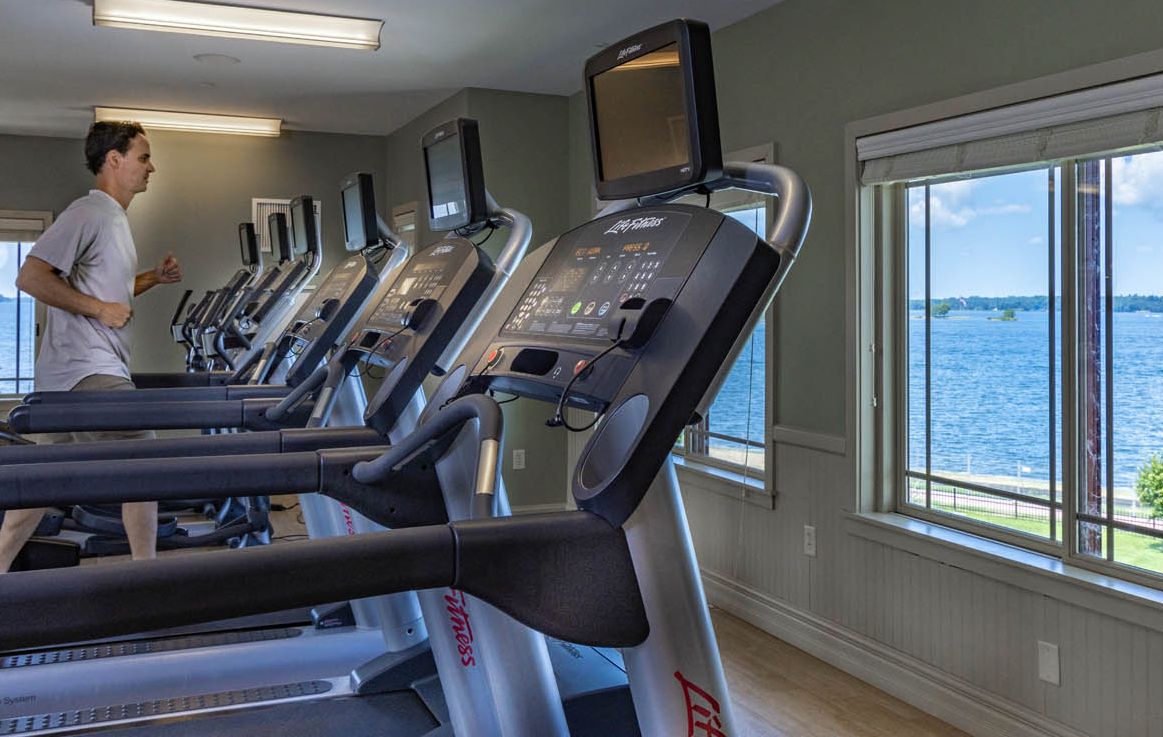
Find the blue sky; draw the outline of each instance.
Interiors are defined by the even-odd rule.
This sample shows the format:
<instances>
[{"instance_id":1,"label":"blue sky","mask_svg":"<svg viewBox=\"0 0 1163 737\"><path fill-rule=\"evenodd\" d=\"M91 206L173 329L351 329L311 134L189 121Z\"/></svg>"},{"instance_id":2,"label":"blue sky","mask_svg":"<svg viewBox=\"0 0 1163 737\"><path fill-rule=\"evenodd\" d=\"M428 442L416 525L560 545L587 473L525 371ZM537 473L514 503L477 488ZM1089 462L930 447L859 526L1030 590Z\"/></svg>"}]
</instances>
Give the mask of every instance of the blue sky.
<instances>
[{"instance_id":1,"label":"blue sky","mask_svg":"<svg viewBox=\"0 0 1163 737\"><path fill-rule=\"evenodd\" d=\"M978 296L1047 295L1048 183L1045 169L933 185L929 191L932 247L932 297ZM1113 167L1114 293L1163 295L1163 151L1118 158ZM909 191L909 295L911 299L924 298L924 187Z\"/></svg>"}]
</instances>

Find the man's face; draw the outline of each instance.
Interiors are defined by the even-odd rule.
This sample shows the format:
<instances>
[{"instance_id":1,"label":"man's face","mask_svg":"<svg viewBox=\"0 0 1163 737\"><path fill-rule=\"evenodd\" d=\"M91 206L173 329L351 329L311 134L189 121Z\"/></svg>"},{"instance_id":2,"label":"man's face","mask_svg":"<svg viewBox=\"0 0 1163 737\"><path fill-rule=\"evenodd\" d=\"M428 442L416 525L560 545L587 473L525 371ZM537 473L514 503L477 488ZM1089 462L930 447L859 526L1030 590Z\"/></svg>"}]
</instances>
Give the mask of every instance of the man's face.
<instances>
[{"instance_id":1,"label":"man's face","mask_svg":"<svg viewBox=\"0 0 1163 737\"><path fill-rule=\"evenodd\" d=\"M152 162L149 142L144 135L139 135L131 139L129 148L124 155L114 151L110 153L111 158L115 156L117 182L126 190L134 193L138 193L146 191L150 174L154 172L155 168Z\"/></svg>"}]
</instances>

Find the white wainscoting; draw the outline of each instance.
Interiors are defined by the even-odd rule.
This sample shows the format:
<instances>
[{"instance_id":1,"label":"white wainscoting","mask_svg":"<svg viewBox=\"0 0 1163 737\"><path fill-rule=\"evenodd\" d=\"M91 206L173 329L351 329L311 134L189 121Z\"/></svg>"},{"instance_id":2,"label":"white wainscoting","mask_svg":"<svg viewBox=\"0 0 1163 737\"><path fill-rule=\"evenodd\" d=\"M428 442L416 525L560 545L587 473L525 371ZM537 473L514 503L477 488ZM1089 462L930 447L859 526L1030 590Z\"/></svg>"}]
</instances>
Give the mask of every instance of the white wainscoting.
<instances>
[{"instance_id":1,"label":"white wainscoting","mask_svg":"<svg viewBox=\"0 0 1163 737\"><path fill-rule=\"evenodd\" d=\"M1120 606L1098 611L1022 586L1021 576L1008 581L918 554L888 541L850 533L855 495L850 456L837 453L838 444L800 439L776 444L775 507L769 511L724 494L683 487L683 498L710 599L717 605L976 736L1163 737L1163 632L1119 616ZM1060 649L1061 687L1037 679L1036 641L1056 643ZM807 523L816 527L817 557L802 554L803 528Z\"/></svg>"}]
</instances>

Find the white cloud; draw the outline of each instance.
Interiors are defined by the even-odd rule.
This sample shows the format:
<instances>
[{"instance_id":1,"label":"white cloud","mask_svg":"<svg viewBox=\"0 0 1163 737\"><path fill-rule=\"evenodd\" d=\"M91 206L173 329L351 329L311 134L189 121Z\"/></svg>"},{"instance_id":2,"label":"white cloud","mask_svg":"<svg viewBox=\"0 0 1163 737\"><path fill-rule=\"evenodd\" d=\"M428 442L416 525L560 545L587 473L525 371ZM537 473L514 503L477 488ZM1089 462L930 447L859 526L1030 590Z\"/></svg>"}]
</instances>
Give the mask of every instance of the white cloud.
<instances>
[{"instance_id":1,"label":"white cloud","mask_svg":"<svg viewBox=\"0 0 1163 737\"><path fill-rule=\"evenodd\" d=\"M1145 205L1153 209L1163 209L1163 152L1154 152L1126 157L1114 158L1113 165L1112 189L1115 204L1128 206Z\"/></svg>"},{"instance_id":2,"label":"white cloud","mask_svg":"<svg viewBox=\"0 0 1163 737\"><path fill-rule=\"evenodd\" d=\"M1044 243L1044 239L1040 236L1035 236L1028 239L1027 242L1028 245L1041 245Z\"/></svg>"},{"instance_id":3,"label":"white cloud","mask_svg":"<svg viewBox=\"0 0 1163 737\"><path fill-rule=\"evenodd\" d=\"M0 269L2 269L8 264L10 257L10 251L15 249L4 247L0 247Z\"/></svg>"},{"instance_id":4,"label":"white cloud","mask_svg":"<svg viewBox=\"0 0 1163 737\"><path fill-rule=\"evenodd\" d=\"M932 186L930 190L930 222L935 229L961 229L978 217L990 215L1025 214L1032 210L1028 205L1004 204L978 208L970 206L965 202L979 183L977 180L959 180ZM916 227L924 227L925 219L925 204L922 198L914 198L910 206L910 223Z\"/></svg>"},{"instance_id":5,"label":"white cloud","mask_svg":"<svg viewBox=\"0 0 1163 737\"><path fill-rule=\"evenodd\" d=\"M1139 253L1153 253L1155 249L1152 246L1138 245L1135 250Z\"/></svg>"},{"instance_id":6,"label":"white cloud","mask_svg":"<svg viewBox=\"0 0 1163 737\"><path fill-rule=\"evenodd\" d=\"M976 212L981 215L1003 214L1026 214L1031 212L1032 208L1028 205L1010 204L991 207L982 208Z\"/></svg>"},{"instance_id":7,"label":"white cloud","mask_svg":"<svg viewBox=\"0 0 1163 737\"><path fill-rule=\"evenodd\" d=\"M959 180L933 185L930 191L934 197L938 197L952 205L956 205L969 196L972 191L978 187L980 181L971 179Z\"/></svg>"}]
</instances>

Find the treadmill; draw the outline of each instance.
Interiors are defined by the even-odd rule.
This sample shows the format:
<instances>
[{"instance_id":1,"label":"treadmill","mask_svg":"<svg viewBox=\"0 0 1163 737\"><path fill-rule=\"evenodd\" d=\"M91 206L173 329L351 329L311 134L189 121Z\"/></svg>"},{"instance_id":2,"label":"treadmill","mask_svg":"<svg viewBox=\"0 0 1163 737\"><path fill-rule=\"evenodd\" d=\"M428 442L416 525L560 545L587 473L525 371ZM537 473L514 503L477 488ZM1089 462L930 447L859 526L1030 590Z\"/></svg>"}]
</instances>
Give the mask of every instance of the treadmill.
<instances>
[{"instance_id":1,"label":"treadmill","mask_svg":"<svg viewBox=\"0 0 1163 737\"><path fill-rule=\"evenodd\" d=\"M200 318L189 331L193 352L191 365L197 370L211 370L219 367L214 353L212 340L207 340L208 334L212 335L220 326L236 302L255 284L262 278L264 271L263 258L251 223L239 223L239 234L243 268L237 271L223 287L217 290Z\"/></svg>"},{"instance_id":2,"label":"treadmill","mask_svg":"<svg viewBox=\"0 0 1163 737\"><path fill-rule=\"evenodd\" d=\"M326 632L286 625L243 633L201 634L195 639L169 637L101 644L103 660L91 654L83 665L76 664L80 653L94 653L93 647L71 647L54 653L11 653L9 659L25 666L9 675L12 686L44 694L40 701L66 708L122 703L130 696L148 694L171 697L188 693L192 683L262 689L275 677L283 679L297 674L308 681L321 674L346 677L347 672L388 650L392 653L362 671L407 662L411 668L432 671L431 658L421 645L427 637L414 594L406 593L387 600L355 602L359 628ZM528 246L532 228L525 216L488 203L480 175L471 177L474 207L461 223L436 223L469 235L483 228L507 227L510 236L495 261L466 237L452 234L409 259L379 304L370 309L344 353L344 361L377 365L387 373L367 412L368 423L394 433L423 407L420 383L445 352L459 353L484 308L494 299ZM307 498L302 501L308 528L315 535L347 534L335 521L369 525L350 509L327 509L327 505ZM479 143L474 121L460 119L439 128L444 142L465 150L450 162L459 173L459 158L471 158L473 171L480 171ZM345 227L349 241L363 239L370 212L374 229L374 198L369 196L356 214L346 210ZM186 439L206 449L206 441L221 449L240 440L245 446L250 435ZM367 444L388 442L376 430L362 433ZM68 669L30 667L61 662L74 662ZM326 431L329 438L345 439L349 434L341 429ZM123 457L142 458L138 448L129 448ZM126 441L130 445L143 446L160 441ZM277 447L281 433L256 433L273 437ZM286 432L284 439L293 444L296 433ZM305 434L323 435L320 430L298 432L300 438ZM393 622L381 625L380 611Z\"/></svg>"},{"instance_id":3,"label":"treadmill","mask_svg":"<svg viewBox=\"0 0 1163 737\"><path fill-rule=\"evenodd\" d=\"M201 332L203 354L212 358L214 368L234 369L233 352L250 347L251 343L241 319L246 308L270 294L273 286L280 280L292 259L289 244L282 242L274 252L279 258L278 263L264 270L233 296L225 299L218 313ZM254 223L239 223L240 247L244 253L252 252L262 259Z\"/></svg>"},{"instance_id":4,"label":"treadmill","mask_svg":"<svg viewBox=\"0 0 1163 737\"><path fill-rule=\"evenodd\" d=\"M34 392L9 414L13 430L20 433L124 429L212 429L235 426L268 429L277 425L264 419L267 410L313 375L327 356L358 321L363 310L390 279L407 256L407 247L386 230L387 240L377 238L375 247L362 246L330 271L277 337L260 352L253 352L232 372L209 372L154 375L170 385L127 392ZM291 201L293 237L309 251L316 232L311 198L304 196ZM286 421L302 425L306 418L300 415Z\"/></svg>"},{"instance_id":5,"label":"treadmill","mask_svg":"<svg viewBox=\"0 0 1163 737\"><path fill-rule=\"evenodd\" d=\"M708 28L694 21L674 21L630 37L588 60L586 77L599 196L630 198L529 255L433 395L415 430L390 447L177 460L219 482L249 474L340 498L391 531L205 556L125 563L51 576L34 572L0 579L0 601L12 615L0 640L25 647L327 601L419 589L442 589L444 608L427 621L448 712L442 735L563 735L568 727L540 632L571 642L621 649L642 735L734 734L735 725L669 453L675 437L705 409L798 253L810 218L810 195L800 178L784 167L720 161ZM576 511L504 519L497 467L502 414L490 390L544 402L550 426L575 430L562 415L567 406L597 413L598 423L571 475ZM201 728L224 733L232 724L252 734L275 734L291 719L363 713L359 734L422 734L426 694L399 673L379 699L338 700L222 715ZM668 203L679 195L733 187L777 197L779 214L766 241L717 211ZM94 497L157 478L158 471L143 465L89 488ZM85 724L90 712L28 715L28 721L60 729ZM208 560L247 582L245 591L222 591L201 563ZM0 504L39 505L44 492L29 484L0 493ZM685 123L674 144L657 145L657 130L676 130L675 120ZM332 687L320 684L313 694L297 689L287 700L312 700ZM81 595L88 605L81 610L68 601ZM449 521L420 520L441 511ZM439 504L429 498L435 476Z\"/></svg>"}]
</instances>

